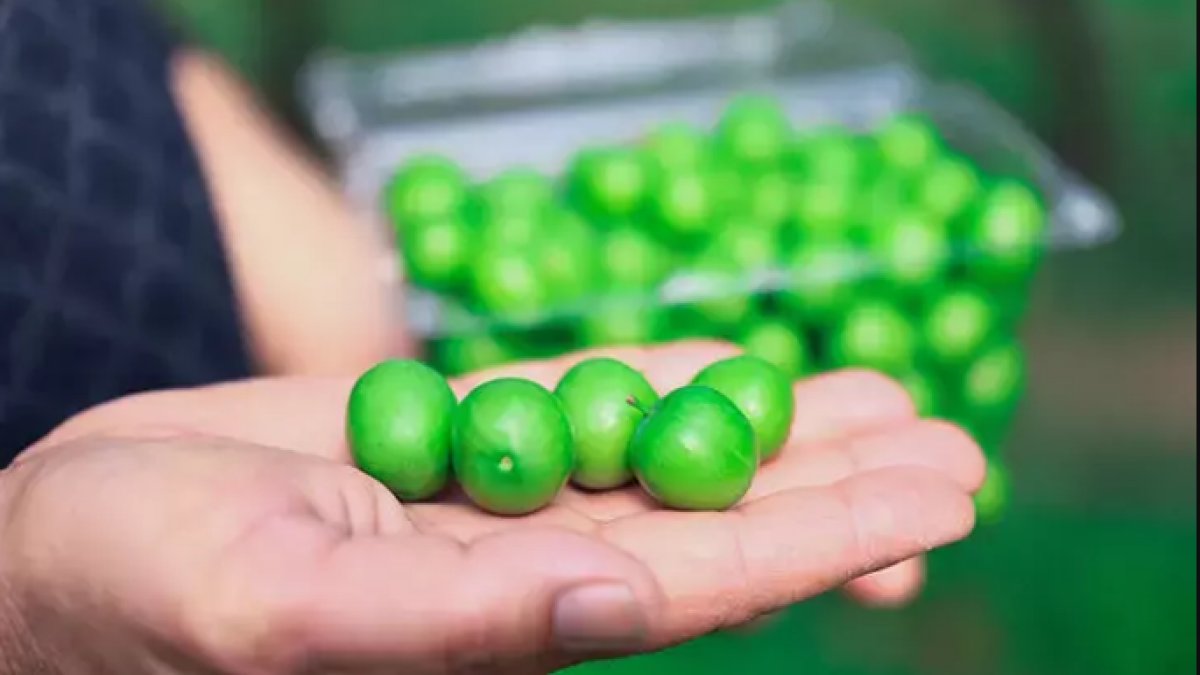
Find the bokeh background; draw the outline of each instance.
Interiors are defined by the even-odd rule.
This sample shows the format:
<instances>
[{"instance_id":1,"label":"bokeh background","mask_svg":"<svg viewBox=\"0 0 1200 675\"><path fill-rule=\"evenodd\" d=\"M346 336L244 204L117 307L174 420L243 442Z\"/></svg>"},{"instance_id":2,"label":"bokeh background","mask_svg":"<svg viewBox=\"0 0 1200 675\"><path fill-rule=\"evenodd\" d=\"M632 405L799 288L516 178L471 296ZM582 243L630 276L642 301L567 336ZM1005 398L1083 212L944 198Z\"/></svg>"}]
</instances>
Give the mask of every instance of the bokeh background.
<instances>
[{"instance_id":1,"label":"bokeh background","mask_svg":"<svg viewBox=\"0 0 1200 675\"><path fill-rule=\"evenodd\" d=\"M1039 276L1025 335L1032 368L1030 392L1007 450L1015 491L1006 519L933 558L929 591L915 606L899 611L866 611L832 595L807 604L753 633L719 634L663 654L583 668L582 673L804 673L808 675L1172 675L1196 670L1196 3L1177 0L839 0L846 10L903 36L927 72L938 78L971 82L1024 121L1072 166L1114 196L1127 226L1121 240L1104 248L1054 257ZM323 47L366 54L427 45L465 43L541 23L569 23L593 16L673 16L732 11L768 4L759 0L288 0L156 0L196 41L223 54L301 136L309 136L295 96L295 75L308 56Z\"/></svg>"}]
</instances>

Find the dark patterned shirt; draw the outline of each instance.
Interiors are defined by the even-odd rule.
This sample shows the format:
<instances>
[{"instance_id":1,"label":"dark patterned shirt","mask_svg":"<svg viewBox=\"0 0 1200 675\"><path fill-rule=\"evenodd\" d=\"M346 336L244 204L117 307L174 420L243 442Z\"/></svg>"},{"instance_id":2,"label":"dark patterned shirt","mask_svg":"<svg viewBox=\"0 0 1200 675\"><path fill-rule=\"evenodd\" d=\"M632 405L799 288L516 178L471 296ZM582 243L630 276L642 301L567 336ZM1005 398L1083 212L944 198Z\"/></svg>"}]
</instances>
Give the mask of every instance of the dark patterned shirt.
<instances>
[{"instance_id":1,"label":"dark patterned shirt","mask_svg":"<svg viewBox=\"0 0 1200 675\"><path fill-rule=\"evenodd\" d=\"M120 395L153 389L194 385L245 376L248 367L230 281L204 180L168 85L168 63L174 44L169 34L137 0L0 0L0 466L72 414Z\"/></svg>"}]
</instances>

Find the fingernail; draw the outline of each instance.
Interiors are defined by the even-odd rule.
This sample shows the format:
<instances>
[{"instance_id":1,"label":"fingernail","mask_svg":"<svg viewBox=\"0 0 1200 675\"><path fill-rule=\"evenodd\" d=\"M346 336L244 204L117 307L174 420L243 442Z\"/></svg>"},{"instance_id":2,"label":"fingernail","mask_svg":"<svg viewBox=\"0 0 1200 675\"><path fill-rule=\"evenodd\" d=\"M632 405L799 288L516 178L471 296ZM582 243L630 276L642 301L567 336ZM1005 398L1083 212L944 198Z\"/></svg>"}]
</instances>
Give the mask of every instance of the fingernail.
<instances>
[{"instance_id":1,"label":"fingernail","mask_svg":"<svg viewBox=\"0 0 1200 675\"><path fill-rule=\"evenodd\" d=\"M562 649L575 652L614 651L633 649L643 640L646 630L646 620L633 592L627 585L615 582L600 582L569 588L555 599L552 618L555 643Z\"/></svg>"}]
</instances>

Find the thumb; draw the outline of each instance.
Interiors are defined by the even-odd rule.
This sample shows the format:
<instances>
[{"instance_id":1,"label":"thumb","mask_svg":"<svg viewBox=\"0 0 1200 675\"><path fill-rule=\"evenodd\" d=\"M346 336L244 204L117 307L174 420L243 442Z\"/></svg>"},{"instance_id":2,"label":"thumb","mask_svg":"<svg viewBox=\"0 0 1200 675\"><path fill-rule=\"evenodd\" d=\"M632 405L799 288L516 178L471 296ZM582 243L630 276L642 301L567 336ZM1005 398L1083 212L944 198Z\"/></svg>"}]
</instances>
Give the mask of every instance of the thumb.
<instances>
[{"instance_id":1,"label":"thumb","mask_svg":"<svg viewBox=\"0 0 1200 675\"><path fill-rule=\"evenodd\" d=\"M304 649L303 661L339 667L403 667L401 672L502 672L522 665L543 670L590 657L636 651L647 642L647 632L661 603L661 594L647 568L627 554L601 541L561 529L521 529L487 536L466 545L449 538L427 534L350 538L335 546L304 571L305 582L289 586L304 589L284 611L289 634L299 636Z\"/></svg>"}]
</instances>

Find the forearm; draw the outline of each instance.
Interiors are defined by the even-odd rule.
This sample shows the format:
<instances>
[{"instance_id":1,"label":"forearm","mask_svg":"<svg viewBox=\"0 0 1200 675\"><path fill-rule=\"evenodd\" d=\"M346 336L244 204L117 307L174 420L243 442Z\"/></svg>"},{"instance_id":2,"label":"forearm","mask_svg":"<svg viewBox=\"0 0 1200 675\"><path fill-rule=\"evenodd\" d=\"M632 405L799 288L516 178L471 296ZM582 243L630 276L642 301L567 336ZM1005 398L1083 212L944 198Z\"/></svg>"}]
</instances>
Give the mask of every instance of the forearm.
<instances>
[{"instance_id":1,"label":"forearm","mask_svg":"<svg viewBox=\"0 0 1200 675\"><path fill-rule=\"evenodd\" d=\"M252 349L266 372L281 374L341 374L358 372L385 357L407 349L398 323L396 290L382 272L387 246L383 238L360 223L331 180L260 109L250 92L217 60L192 50L179 54L173 70L175 93L209 183Z\"/></svg>"}]
</instances>

